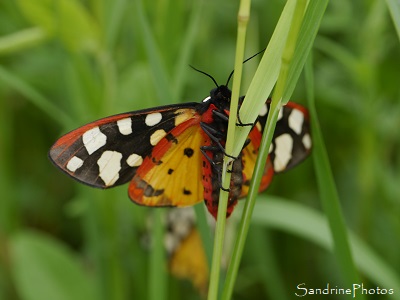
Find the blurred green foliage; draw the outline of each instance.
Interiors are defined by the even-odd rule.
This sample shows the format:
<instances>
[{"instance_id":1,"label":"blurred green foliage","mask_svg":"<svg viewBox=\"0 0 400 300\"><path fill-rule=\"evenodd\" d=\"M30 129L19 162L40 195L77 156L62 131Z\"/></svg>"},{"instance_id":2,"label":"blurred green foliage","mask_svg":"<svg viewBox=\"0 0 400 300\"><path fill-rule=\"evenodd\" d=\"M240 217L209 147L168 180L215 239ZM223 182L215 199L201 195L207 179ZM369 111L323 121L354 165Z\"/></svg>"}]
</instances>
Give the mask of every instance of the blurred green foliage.
<instances>
[{"instance_id":1,"label":"blurred green foliage","mask_svg":"<svg viewBox=\"0 0 400 300\"><path fill-rule=\"evenodd\" d=\"M103 192L79 185L53 167L47 158L47 150L60 135L94 119L116 113L165 104L202 100L214 86L208 78L190 69L191 64L211 74L222 84L233 68L238 4L230 1L168 1L36 0L2 0L0 6L0 299L147 299L150 290L159 290L149 285L149 255L142 242L150 209L131 204L123 187ZM329 4L313 49L316 106L347 225L362 243L360 254L372 251L382 270L381 278L389 277L396 283L400 275L400 100L400 50L397 24L399 7L393 0L334 0ZM234 295L235 299L292 299L298 284L305 282L308 287L323 288L327 282L341 287L343 281L329 246L315 239L311 231L301 234L278 221L288 219L301 228L309 228L317 218L300 218L291 204L298 203L301 208L320 210L320 201L311 159L289 173L276 177L267 193L291 200L280 201L272 222L268 222L268 197L263 197L250 231ZM266 46L282 9L284 0L253 1L246 53L250 56ZM201 297L189 284L166 275L167 288L152 296L159 299L197 299ZM253 76L257 58L244 66L243 94ZM292 98L296 102L305 103L305 86L301 78ZM360 266L362 282L373 288L379 284ZM379 286L396 289L392 298L399 299L399 286ZM167 261L159 265L160 274L166 274Z\"/></svg>"}]
</instances>

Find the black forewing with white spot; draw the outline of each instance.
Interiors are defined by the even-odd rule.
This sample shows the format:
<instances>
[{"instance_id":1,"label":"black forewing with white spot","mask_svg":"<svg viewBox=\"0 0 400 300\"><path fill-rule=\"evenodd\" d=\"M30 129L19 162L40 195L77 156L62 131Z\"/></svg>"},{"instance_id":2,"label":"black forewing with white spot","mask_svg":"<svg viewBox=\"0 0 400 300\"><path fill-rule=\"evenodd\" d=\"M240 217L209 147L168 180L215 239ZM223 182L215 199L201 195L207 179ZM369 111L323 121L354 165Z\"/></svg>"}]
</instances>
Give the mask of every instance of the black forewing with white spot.
<instances>
[{"instance_id":1,"label":"black forewing with white spot","mask_svg":"<svg viewBox=\"0 0 400 300\"><path fill-rule=\"evenodd\" d=\"M305 159L310 153L312 145L310 133L310 127L308 111L300 105L292 102L289 102L288 104L281 108L272 141L270 151L270 158L276 173L287 171L295 166ZM268 100L258 118L261 131L263 131L269 110L270 100Z\"/></svg>"},{"instance_id":2,"label":"black forewing with white spot","mask_svg":"<svg viewBox=\"0 0 400 300\"><path fill-rule=\"evenodd\" d=\"M186 103L160 107L116 115L95 121L68 133L59 139L52 147L49 152L49 156L52 162L63 171L82 183L101 188L107 188L122 184L130 181L146 156L150 155L153 148L164 136L179 124L195 116L197 103Z\"/></svg>"}]
</instances>

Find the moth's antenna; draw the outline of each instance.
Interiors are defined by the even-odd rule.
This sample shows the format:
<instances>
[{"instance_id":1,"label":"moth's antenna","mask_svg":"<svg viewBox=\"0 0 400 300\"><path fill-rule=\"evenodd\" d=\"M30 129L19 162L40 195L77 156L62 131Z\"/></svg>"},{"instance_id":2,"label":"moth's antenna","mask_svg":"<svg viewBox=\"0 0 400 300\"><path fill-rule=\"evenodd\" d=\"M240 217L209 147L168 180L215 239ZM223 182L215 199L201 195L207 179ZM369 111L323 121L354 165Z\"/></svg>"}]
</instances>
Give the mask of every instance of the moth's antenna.
<instances>
[{"instance_id":1,"label":"moth's antenna","mask_svg":"<svg viewBox=\"0 0 400 300\"><path fill-rule=\"evenodd\" d=\"M265 47L264 49L255 54L248 58L243 61L243 65L245 63L256 56L262 53L267 49ZM230 80L234 73L234 71L233 69L229 76L227 82L225 86L228 86Z\"/></svg>"},{"instance_id":2,"label":"moth's antenna","mask_svg":"<svg viewBox=\"0 0 400 300\"><path fill-rule=\"evenodd\" d=\"M201 73L207 76L212 79L212 80L218 89L219 86L216 80L209 74L196 68L191 65L189 65L190 67L196 71Z\"/></svg>"}]
</instances>

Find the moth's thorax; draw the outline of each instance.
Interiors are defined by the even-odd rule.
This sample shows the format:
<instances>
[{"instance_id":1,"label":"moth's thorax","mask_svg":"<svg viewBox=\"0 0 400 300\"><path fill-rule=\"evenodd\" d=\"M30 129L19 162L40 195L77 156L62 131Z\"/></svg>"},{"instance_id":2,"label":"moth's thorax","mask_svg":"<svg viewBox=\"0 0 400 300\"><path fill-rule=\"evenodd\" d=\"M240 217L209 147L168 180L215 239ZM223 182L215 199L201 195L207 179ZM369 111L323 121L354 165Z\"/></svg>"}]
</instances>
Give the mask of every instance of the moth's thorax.
<instances>
[{"instance_id":1,"label":"moth's thorax","mask_svg":"<svg viewBox=\"0 0 400 300\"><path fill-rule=\"evenodd\" d=\"M219 86L218 87L211 90L210 93L211 98L226 98L228 101L231 97L231 91L227 86L223 85Z\"/></svg>"},{"instance_id":2,"label":"moth's thorax","mask_svg":"<svg viewBox=\"0 0 400 300\"><path fill-rule=\"evenodd\" d=\"M210 96L206 97L197 107L196 109L200 115L203 115L208 112L208 113L212 111L212 110L216 110L220 111L229 110L230 104L231 95L231 91L225 86L220 86L210 91Z\"/></svg>"},{"instance_id":3,"label":"moth's thorax","mask_svg":"<svg viewBox=\"0 0 400 300\"><path fill-rule=\"evenodd\" d=\"M224 109L229 108L231 97L231 92L227 86L222 85L210 91L210 101L219 109Z\"/></svg>"}]
</instances>

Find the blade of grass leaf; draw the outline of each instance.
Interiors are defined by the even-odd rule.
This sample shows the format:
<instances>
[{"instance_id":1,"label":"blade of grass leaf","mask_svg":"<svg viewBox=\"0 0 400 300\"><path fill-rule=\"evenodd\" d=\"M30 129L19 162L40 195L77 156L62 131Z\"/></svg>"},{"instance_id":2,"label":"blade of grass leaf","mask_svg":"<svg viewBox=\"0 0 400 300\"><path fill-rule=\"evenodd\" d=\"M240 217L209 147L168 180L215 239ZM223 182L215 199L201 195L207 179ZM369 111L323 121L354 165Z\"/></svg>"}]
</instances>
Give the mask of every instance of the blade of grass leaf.
<instances>
[{"instance_id":1,"label":"blade of grass leaf","mask_svg":"<svg viewBox=\"0 0 400 300\"><path fill-rule=\"evenodd\" d=\"M83 224L85 232L85 239L86 245L89 255L93 261L94 268L99 271L94 274L96 289L98 291L99 299L122 299L118 295L118 288L119 282L117 281L118 275L114 272L118 270L116 262L117 256L112 252L114 247L108 244L111 247L103 247L106 245L111 233L113 231L110 226L114 217L110 205L105 201L106 195L100 190L89 190L83 186L76 186L79 191L79 195L86 203L87 207L90 207L83 220ZM99 224L107 224L104 227Z\"/></svg>"},{"instance_id":2,"label":"blade of grass leaf","mask_svg":"<svg viewBox=\"0 0 400 300\"><path fill-rule=\"evenodd\" d=\"M240 118L243 123L252 123L257 117L259 112L272 91L279 73L280 65L280 61L288 32L290 23L286 21L291 19L293 13L295 1L288 1L285 6L273 34L261 60L258 68L250 85L240 110ZM248 126L238 127L235 133L235 144L232 155L237 156L241 151L245 141L247 139L250 129Z\"/></svg>"},{"instance_id":3,"label":"blade of grass leaf","mask_svg":"<svg viewBox=\"0 0 400 300\"><path fill-rule=\"evenodd\" d=\"M67 62L65 76L65 82L67 93L68 105L71 109L71 113L74 117L77 123L82 123L91 119L98 117L100 114L99 110L105 111L101 106L99 99L102 99L102 95L99 92L92 75L88 66L87 60L78 55L71 55L71 59Z\"/></svg>"},{"instance_id":4,"label":"blade of grass leaf","mask_svg":"<svg viewBox=\"0 0 400 300\"><path fill-rule=\"evenodd\" d=\"M259 270L258 273L261 282L264 289L264 294L268 296L268 299L289 300L288 291L287 287L285 285L284 276L281 271L280 264L279 255L276 253L272 236L271 230L267 230L253 223L246 244L245 256L251 256Z\"/></svg>"},{"instance_id":5,"label":"blade of grass leaf","mask_svg":"<svg viewBox=\"0 0 400 300\"><path fill-rule=\"evenodd\" d=\"M13 156L15 144L17 143L17 137L9 130L10 124L13 124L15 116L7 98L0 101L0 146L1 144L0 159L2 165L0 169L0 188L2 192L2 201L0 201L0 227L3 233L3 236L7 236L11 233L17 231L21 225L21 221L19 219L19 208L15 190L18 185L18 181L15 180L15 166L13 160L8 159Z\"/></svg>"},{"instance_id":6,"label":"blade of grass leaf","mask_svg":"<svg viewBox=\"0 0 400 300\"><path fill-rule=\"evenodd\" d=\"M136 5L136 12L141 28L140 30L142 33L143 42L150 62L150 66L156 83L155 87L158 97L160 104L167 104L171 101L173 93L170 86L169 79L166 68L161 55L153 34L143 6L142 0L135 1Z\"/></svg>"},{"instance_id":7,"label":"blade of grass leaf","mask_svg":"<svg viewBox=\"0 0 400 300\"><path fill-rule=\"evenodd\" d=\"M117 40L118 34L120 31L123 19L123 14L125 13L127 6L127 0L118 0L110 2L111 9L111 13L109 15L109 19L104 29L106 36L106 48L111 52L114 48Z\"/></svg>"},{"instance_id":8,"label":"blade of grass leaf","mask_svg":"<svg viewBox=\"0 0 400 300\"><path fill-rule=\"evenodd\" d=\"M209 270L211 269L212 251L213 244L212 243L212 239L210 227L208 224L207 219L207 212L203 204L198 204L200 205L195 205L194 208L196 216L196 223L202 242L208 263Z\"/></svg>"},{"instance_id":9,"label":"blade of grass leaf","mask_svg":"<svg viewBox=\"0 0 400 300\"><path fill-rule=\"evenodd\" d=\"M194 49L195 42L200 28L201 16L202 16L204 1L200 0L193 3L194 7L192 9L191 18L190 16L189 21L181 49L180 53L178 56L179 58L176 64L174 71L173 86L172 90L173 94L173 99L181 100L183 91L183 87L182 82L184 82L185 75L188 69L189 61Z\"/></svg>"},{"instance_id":10,"label":"blade of grass leaf","mask_svg":"<svg viewBox=\"0 0 400 300\"><path fill-rule=\"evenodd\" d=\"M103 86L103 102L101 107L103 116L105 114L114 108L117 97L116 98L117 90L117 73L115 65L111 54L107 51L103 51L100 55L97 56L97 61L101 71Z\"/></svg>"},{"instance_id":11,"label":"blade of grass leaf","mask_svg":"<svg viewBox=\"0 0 400 300\"><path fill-rule=\"evenodd\" d=\"M279 109L274 111L270 111L267 122L266 128L264 132L260 147L260 151L258 155L256 164L251 182L248 196L239 227L231 262L228 268L226 283L223 290L222 299L231 299L233 292L234 284L236 280L238 270L246 239L250 223L252 212L254 208L255 201L263 172L267 159L269 146L266 144L271 143L273 132L278 116ZM258 67L255 78L261 74L260 69L265 74L269 73L267 69L265 69L266 63ZM291 23L291 18L289 19L281 18L277 25L278 26L280 22L284 22ZM257 100L265 102L266 97L262 99L256 98L255 101ZM296 13L295 6L293 8L294 15ZM287 15L292 18L293 14ZM250 86L253 86L253 80Z\"/></svg>"},{"instance_id":12,"label":"blade of grass leaf","mask_svg":"<svg viewBox=\"0 0 400 300\"><path fill-rule=\"evenodd\" d=\"M250 16L251 0L241 0L238 13L238 21L237 38L235 58L235 63L232 93L230 107L230 114L228 126L227 138L225 148L226 153L231 154L234 146L234 136L236 127L241 78L242 74L244 51L247 26ZM229 193L221 189L220 192L218 207L218 213L215 233L213 254L210 275L210 282L208 294L208 300L218 299L218 291L220 275L220 270L225 231L227 206ZM222 173L222 187L226 189L230 188L231 172L227 172L227 170L231 170L233 159L225 155L224 157Z\"/></svg>"},{"instance_id":13,"label":"blade of grass leaf","mask_svg":"<svg viewBox=\"0 0 400 300\"><path fill-rule=\"evenodd\" d=\"M295 12L293 16L285 47L282 56L281 61L282 59L281 67L277 82L274 91L272 98L270 109L273 110L276 108L279 111L282 105L286 104L286 102L282 101L284 93L285 93L288 79L289 68L290 68L293 62L293 58L296 46L301 25L304 18L304 13L306 9L307 5L307 0L298 0L296 3ZM293 89L297 81L297 76L292 82ZM316 33L318 26L316 26ZM267 121L267 127L268 125L268 119ZM301 70L300 68L299 74Z\"/></svg>"},{"instance_id":14,"label":"blade of grass leaf","mask_svg":"<svg viewBox=\"0 0 400 300\"><path fill-rule=\"evenodd\" d=\"M47 98L42 95L31 86L20 78L10 72L6 69L0 65L0 81L6 84L19 92L26 97L26 99L33 103L36 106L41 109L58 123L65 127L71 127L74 123L73 119L66 114L60 109L56 106L51 103Z\"/></svg>"},{"instance_id":15,"label":"blade of grass leaf","mask_svg":"<svg viewBox=\"0 0 400 300\"><path fill-rule=\"evenodd\" d=\"M296 85L298 79L313 45L319 27L326 8L328 4L328 0L320 0L316 1L314 0L309 2L304 15L300 30L298 34L295 51L288 71L287 84L283 96L283 103L286 104L290 98Z\"/></svg>"},{"instance_id":16,"label":"blade of grass leaf","mask_svg":"<svg viewBox=\"0 0 400 300\"><path fill-rule=\"evenodd\" d=\"M311 121L311 130L313 134L313 157L318 186L322 205L328 218L334 242L334 250L345 282L350 285L355 282L359 282L359 276L355 268L348 240L346 227L341 210L339 199L331 170L328 158L319 126L317 113L315 108L313 91L314 87L312 73L311 60L306 64L305 71L308 95L307 95ZM362 299L364 297L360 295Z\"/></svg>"},{"instance_id":17,"label":"blade of grass leaf","mask_svg":"<svg viewBox=\"0 0 400 300\"><path fill-rule=\"evenodd\" d=\"M101 71L103 91L102 95L103 102L101 115L104 115L116 106L117 96L117 90L118 74L112 52L117 36L118 31L122 21L121 17L124 12L124 8L126 7L126 0L119 0L113 2L108 8L110 12L108 15L108 21L104 27L105 37L104 45L96 53L97 62Z\"/></svg>"},{"instance_id":18,"label":"blade of grass leaf","mask_svg":"<svg viewBox=\"0 0 400 300\"><path fill-rule=\"evenodd\" d=\"M235 281L248 230L251 217L259 187L267 159L269 146L271 142L278 115L280 108L280 101L285 91L284 88L289 84L295 85L298 77L290 77L295 83L287 83L288 74L288 70L290 70L293 57L301 54L294 53L294 51L299 31L307 29L306 34L312 36L312 39L306 39L312 43L320 23L312 23L315 25L311 29L307 27L301 27L303 17L306 6L306 1L297 1L294 8L293 23L288 19L284 19L287 23L292 24L288 33L288 37L287 44L282 55L282 66L277 85L275 90L262 140L259 153L253 175L252 181L250 187L248 196L239 229L238 239L235 245L232 261L229 267L226 288L224 294L226 298L230 298L232 294ZM318 15L320 20L324 12L324 9L320 9ZM306 57L303 53L302 57L304 61ZM307 48L310 52L311 47ZM233 270L230 272L230 267ZM257 75L259 70L257 70Z\"/></svg>"},{"instance_id":19,"label":"blade of grass leaf","mask_svg":"<svg viewBox=\"0 0 400 300\"><path fill-rule=\"evenodd\" d=\"M158 209L153 211L152 234L152 240L153 240L150 257L149 280L148 291L150 300L161 300L166 299L167 291L167 279L165 267L165 256L163 239L164 235L164 225L162 220L164 217L164 211Z\"/></svg>"},{"instance_id":20,"label":"blade of grass leaf","mask_svg":"<svg viewBox=\"0 0 400 300\"><path fill-rule=\"evenodd\" d=\"M394 23L395 28L397 32L397 34L400 40L400 2L396 0L386 0L387 5L393 21Z\"/></svg>"},{"instance_id":21,"label":"blade of grass leaf","mask_svg":"<svg viewBox=\"0 0 400 300\"><path fill-rule=\"evenodd\" d=\"M49 37L48 33L40 27L34 27L22 30L17 32L0 37L0 55L9 54L14 54L18 51L22 51L23 50L28 49L48 39Z\"/></svg>"},{"instance_id":22,"label":"blade of grass leaf","mask_svg":"<svg viewBox=\"0 0 400 300\"><path fill-rule=\"evenodd\" d=\"M82 263L68 247L51 237L39 232L31 230L21 230L16 234L12 235L8 241L7 246L9 247L10 259L13 263L12 275L14 278L20 299L28 299L32 300L45 299L61 299L92 300L97 299L93 282L90 277L86 276L85 270Z\"/></svg>"}]
</instances>

